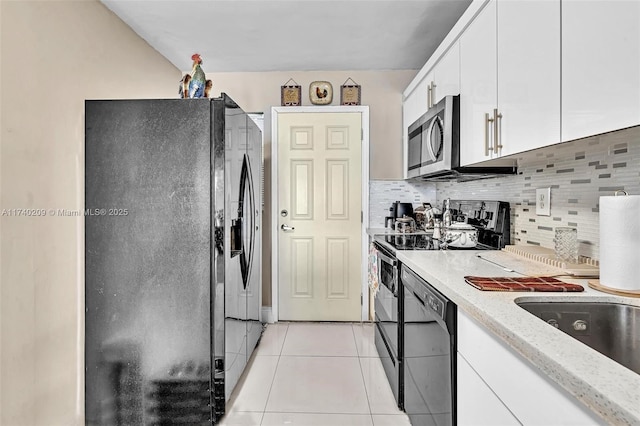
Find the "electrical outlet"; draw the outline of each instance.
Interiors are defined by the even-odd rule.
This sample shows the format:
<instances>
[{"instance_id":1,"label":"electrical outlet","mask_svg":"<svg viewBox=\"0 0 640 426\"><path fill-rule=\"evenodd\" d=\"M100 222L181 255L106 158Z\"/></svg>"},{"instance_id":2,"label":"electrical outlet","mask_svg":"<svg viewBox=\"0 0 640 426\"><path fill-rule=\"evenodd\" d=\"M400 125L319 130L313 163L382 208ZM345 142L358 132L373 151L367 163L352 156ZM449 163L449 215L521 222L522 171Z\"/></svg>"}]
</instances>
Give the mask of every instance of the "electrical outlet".
<instances>
[{"instance_id":1,"label":"electrical outlet","mask_svg":"<svg viewBox=\"0 0 640 426\"><path fill-rule=\"evenodd\" d=\"M540 188L536 190L536 215L541 216L550 216L550 196L551 188Z\"/></svg>"}]
</instances>

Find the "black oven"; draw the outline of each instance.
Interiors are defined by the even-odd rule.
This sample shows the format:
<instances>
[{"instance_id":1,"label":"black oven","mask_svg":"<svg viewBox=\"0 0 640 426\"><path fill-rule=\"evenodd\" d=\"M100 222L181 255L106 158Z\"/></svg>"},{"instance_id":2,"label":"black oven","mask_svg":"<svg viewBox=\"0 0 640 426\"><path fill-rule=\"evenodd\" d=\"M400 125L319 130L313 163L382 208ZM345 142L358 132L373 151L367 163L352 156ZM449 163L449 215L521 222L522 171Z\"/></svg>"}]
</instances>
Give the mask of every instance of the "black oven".
<instances>
[{"instance_id":1,"label":"black oven","mask_svg":"<svg viewBox=\"0 0 640 426\"><path fill-rule=\"evenodd\" d=\"M403 250L452 250L450 246L427 232L397 233L374 235L374 244L378 253L378 271L379 291L375 298L375 343L386 374L399 407L408 414L413 425L456 425L456 346L457 306L398 260L396 253ZM478 245L471 250L498 250L510 243L510 208L507 202L483 200L449 200L450 212L455 221L472 225L478 232Z\"/></svg>"},{"instance_id":2,"label":"black oven","mask_svg":"<svg viewBox=\"0 0 640 426\"><path fill-rule=\"evenodd\" d=\"M375 298L375 344L388 380L399 408L403 410L402 365L402 360L400 352L402 346L401 333L402 315L401 308L402 291L399 285L399 264L394 254L377 242L374 242L377 252L379 290Z\"/></svg>"}]
</instances>

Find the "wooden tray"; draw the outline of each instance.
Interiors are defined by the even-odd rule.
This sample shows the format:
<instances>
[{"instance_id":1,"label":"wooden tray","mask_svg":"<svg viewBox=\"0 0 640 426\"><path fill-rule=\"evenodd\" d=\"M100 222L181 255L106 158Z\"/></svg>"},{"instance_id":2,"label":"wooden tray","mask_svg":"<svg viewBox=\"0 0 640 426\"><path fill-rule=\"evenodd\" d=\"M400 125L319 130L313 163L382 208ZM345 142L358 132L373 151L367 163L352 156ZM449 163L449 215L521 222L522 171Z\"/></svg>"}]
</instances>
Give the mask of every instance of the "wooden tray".
<instances>
[{"instance_id":1,"label":"wooden tray","mask_svg":"<svg viewBox=\"0 0 640 426\"><path fill-rule=\"evenodd\" d=\"M507 245L500 253L511 255L511 257L503 255L493 255L492 252L483 253L479 256L491 260L490 256L502 256L501 260L507 264L499 263L505 267L526 275L566 275L578 277L599 277L599 266L598 261L585 257L580 257L580 263L574 264L561 261L556 258L553 250L545 247L525 245Z\"/></svg>"}]
</instances>

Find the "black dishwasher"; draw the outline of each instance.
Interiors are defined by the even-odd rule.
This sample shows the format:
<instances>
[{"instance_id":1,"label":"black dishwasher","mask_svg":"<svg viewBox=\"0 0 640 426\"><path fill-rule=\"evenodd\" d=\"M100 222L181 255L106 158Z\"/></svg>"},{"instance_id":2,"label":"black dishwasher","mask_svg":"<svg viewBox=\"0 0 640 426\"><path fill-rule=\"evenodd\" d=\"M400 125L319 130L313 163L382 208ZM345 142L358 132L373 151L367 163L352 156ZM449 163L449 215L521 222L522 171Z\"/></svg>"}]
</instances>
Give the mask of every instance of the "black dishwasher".
<instances>
[{"instance_id":1,"label":"black dishwasher","mask_svg":"<svg viewBox=\"0 0 640 426\"><path fill-rule=\"evenodd\" d=\"M456 425L456 350L457 310L456 305L421 278L405 265L401 265L401 279L404 292L404 366L404 408L413 426L428 425Z\"/></svg>"}]
</instances>

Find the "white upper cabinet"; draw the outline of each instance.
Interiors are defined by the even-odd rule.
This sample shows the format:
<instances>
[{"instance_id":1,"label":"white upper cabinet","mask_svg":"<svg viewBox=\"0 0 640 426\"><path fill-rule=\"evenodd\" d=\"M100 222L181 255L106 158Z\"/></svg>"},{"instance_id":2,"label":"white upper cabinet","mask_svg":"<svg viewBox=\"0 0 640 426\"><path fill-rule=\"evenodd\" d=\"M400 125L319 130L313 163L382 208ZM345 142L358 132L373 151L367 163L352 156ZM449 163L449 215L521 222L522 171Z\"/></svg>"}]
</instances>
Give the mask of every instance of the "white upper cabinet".
<instances>
[{"instance_id":1,"label":"white upper cabinet","mask_svg":"<svg viewBox=\"0 0 640 426\"><path fill-rule=\"evenodd\" d=\"M560 142L560 1L513 0L509 1L490 1L472 22L460 38L461 165L468 165Z\"/></svg>"},{"instance_id":2,"label":"white upper cabinet","mask_svg":"<svg viewBox=\"0 0 640 426\"><path fill-rule=\"evenodd\" d=\"M585 1L563 0L562 5L562 141L566 141L636 125L640 124L640 1Z\"/></svg>"},{"instance_id":3,"label":"white upper cabinet","mask_svg":"<svg viewBox=\"0 0 640 426\"><path fill-rule=\"evenodd\" d=\"M429 73L424 79L419 82L415 88L405 99L403 103L403 118L404 132L406 133L409 125L410 125L427 111L429 91L428 85L432 80L433 73Z\"/></svg>"},{"instance_id":4,"label":"white upper cabinet","mask_svg":"<svg viewBox=\"0 0 640 426\"><path fill-rule=\"evenodd\" d=\"M498 98L499 128L498 141L503 147L497 152L503 156L546 146L560 142L560 25L560 0L542 1L516 1L512 0L497 2L497 13L498 35L497 39L498 83Z\"/></svg>"},{"instance_id":5,"label":"white upper cabinet","mask_svg":"<svg viewBox=\"0 0 640 426\"><path fill-rule=\"evenodd\" d=\"M403 106L403 116L406 117L407 126L411 124L446 96L451 95L458 95L460 92L460 59L459 42L454 42L440 59L436 62L415 87L405 98Z\"/></svg>"},{"instance_id":6,"label":"white upper cabinet","mask_svg":"<svg viewBox=\"0 0 640 426\"><path fill-rule=\"evenodd\" d=\"M460 56L459 43L455 42L439 61L434 66L431 92L432 104L436 104L446 96L453 95L458 95L460 92Z\"/></svg>"},{"instance_id":7,"label":"white upper cabinet","mask_svg":"<svg viewBox=\"0 0 640 426\"><path fill-rule=\"evenodd\" d=\"M487 160L493 158L493 124L488 121L497 106L497 67L496 58L497 54L496 43L496 3L492 0L477 16L462 35L459 41L460 45L460 149L460 162L462 166Z\"/></svg>"}]
</instances>

